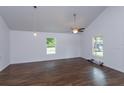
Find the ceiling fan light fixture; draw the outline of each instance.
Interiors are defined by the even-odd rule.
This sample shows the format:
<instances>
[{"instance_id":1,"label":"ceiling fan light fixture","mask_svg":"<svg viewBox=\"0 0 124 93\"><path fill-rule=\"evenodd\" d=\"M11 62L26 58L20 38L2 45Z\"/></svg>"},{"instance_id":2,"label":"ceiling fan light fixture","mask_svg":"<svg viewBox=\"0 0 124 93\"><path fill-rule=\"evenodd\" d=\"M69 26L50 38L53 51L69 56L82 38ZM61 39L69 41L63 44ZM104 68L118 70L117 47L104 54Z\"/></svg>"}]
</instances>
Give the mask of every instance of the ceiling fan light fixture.
<instances>
[{"instance_id":1,"label":"ceiling fan light fixture","mask_svg":"<svg viewBox=\"0 0 124 93\"><path fill-rule=\"evenodd\" d=\"M78 33L78 29L76 28L75 27L72 31L74 32L72 33L76 33L74 34Z\"/></svg>"},{"instance_id":2,"label":"ceiling fan light fixture","mask_svg":"<svg viewBox=\"0 0 124 93\"><path fill-rule=\"evenodd\" d=\"M76 14L75 13L73 14L74 20L74 29L73 27L72 31L74 34L78 33L78 28L76 24Z\"/></svg>"}]
</instances>

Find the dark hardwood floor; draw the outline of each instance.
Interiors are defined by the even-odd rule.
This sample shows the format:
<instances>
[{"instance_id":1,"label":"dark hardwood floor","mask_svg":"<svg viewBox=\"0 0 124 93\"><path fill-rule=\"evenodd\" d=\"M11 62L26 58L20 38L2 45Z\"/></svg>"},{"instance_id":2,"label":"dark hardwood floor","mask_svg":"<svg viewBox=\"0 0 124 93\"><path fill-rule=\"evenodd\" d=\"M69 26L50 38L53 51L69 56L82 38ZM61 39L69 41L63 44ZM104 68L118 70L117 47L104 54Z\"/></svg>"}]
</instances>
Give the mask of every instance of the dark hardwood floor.
<instances>
[{"instance_id":1,"label":"dark hardwood floor","mask_svg":"<svg viewBox=\"0 0 124 93\"><path fill-rule=\"evenodd\" d=\"M124 85L124 73L122 73L106 67L101 67L94 64L90 63L85 60L81 58L74 58L72 59L66 59L53 61L39 62L29 63L21 64L17 64L11 65L4 70L5 71L0 72L0 85L18 85L16 86L22 85L26 86L31 85L33 86L38 85L61 86L59 85L70 86L74 85L77 86L84 85L82 86L103 85Z\"/></svg>"}]
</instances>

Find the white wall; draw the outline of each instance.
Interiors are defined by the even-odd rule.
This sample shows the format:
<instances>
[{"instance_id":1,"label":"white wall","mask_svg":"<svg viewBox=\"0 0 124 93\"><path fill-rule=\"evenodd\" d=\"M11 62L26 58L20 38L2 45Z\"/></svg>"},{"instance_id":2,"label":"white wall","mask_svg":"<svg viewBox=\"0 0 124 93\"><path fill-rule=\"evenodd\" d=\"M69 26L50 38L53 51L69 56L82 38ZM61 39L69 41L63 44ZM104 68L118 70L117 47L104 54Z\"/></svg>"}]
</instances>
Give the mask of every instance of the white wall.
<instances>
[{"instance_id":1,"label":"white wall","mask_svg":"<svg viewBox=\"0 0 124 93\"><path fill-rule=\"evenodd\" d=\"M0 19L0 71L1 71L6 67L9 65L9 30L7 26L1 16Z\"/></svg>"},{"instance_id":2,"label":"white wall","mask_svg":"<svg viewBox=\"0 0 124 93\"><path fill-rule=\"evenodd\" d=\"M80 57L80 38L79 34L75 34L59 33L49 33L39 32L37 37L35 37L33 36L33 32L23 31L11 31L10 34L10 56L11 64L20 63L29 62L38 61L51 60L56 59L71 58L76 57ZM56 39L57 44L56 47L56 54L54 55L47 55L46 52L46 38L48 37L55 37Z\"/></svg>"},{"instance_id":3,"label":"white wall","mask_svg":"<svg viewBox=\"0 0 124 93\"><path fill-rule=\"evenodd\" d=\"M102 60L106 66L113 68L120 71L124 72L124 7L108 7L94 22L90 25L84 33L82 33L81 38L82 38L81 40L82 46L81 44L82 50L82 54L81 52L82 57L87 58L94 58L98 60ZM104 57L101 59L99 59L93 56L92 53L92 38L97 35L101 35L103 36L104 44Z\"/></svg>"}]
</instances>

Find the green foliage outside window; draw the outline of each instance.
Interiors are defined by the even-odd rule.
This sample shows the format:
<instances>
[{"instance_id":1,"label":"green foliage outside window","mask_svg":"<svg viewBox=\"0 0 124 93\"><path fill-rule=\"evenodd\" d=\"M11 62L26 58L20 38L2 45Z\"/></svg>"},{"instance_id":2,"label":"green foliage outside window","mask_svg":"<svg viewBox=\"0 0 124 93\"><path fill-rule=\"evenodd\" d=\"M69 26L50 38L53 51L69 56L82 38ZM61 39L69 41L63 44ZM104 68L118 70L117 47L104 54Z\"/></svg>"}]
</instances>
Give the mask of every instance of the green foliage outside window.
<instances>
[{"instance_id":1,"label":"green foliage outside window","mask_svg":"<svg viewBox=\"0 0 124 93\"><path fill-rule=\"evenodd\" d=\"M55 43L55 38L47 38L47 48L51 48L55 47L56 41Z\"/></svg>"}]
</instances>

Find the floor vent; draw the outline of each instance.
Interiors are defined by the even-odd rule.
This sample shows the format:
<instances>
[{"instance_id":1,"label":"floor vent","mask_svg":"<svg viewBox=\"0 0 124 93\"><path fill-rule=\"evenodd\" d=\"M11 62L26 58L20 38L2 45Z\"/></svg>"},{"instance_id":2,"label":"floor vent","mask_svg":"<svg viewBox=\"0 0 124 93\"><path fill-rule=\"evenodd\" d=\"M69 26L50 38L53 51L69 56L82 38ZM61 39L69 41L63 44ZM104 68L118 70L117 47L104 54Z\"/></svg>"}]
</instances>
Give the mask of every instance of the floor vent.
<instances>
[{"instance_id":1,"label":"floor vent","mask_svg":"<svg viewBox=\"0 0 124 93\"><path fill-rule=\"evenodd\" d=\"M98 65L103 66L103 62L94 60L95 59L88 59L87 61Z\"/></svg>"}]
</instances>

